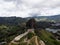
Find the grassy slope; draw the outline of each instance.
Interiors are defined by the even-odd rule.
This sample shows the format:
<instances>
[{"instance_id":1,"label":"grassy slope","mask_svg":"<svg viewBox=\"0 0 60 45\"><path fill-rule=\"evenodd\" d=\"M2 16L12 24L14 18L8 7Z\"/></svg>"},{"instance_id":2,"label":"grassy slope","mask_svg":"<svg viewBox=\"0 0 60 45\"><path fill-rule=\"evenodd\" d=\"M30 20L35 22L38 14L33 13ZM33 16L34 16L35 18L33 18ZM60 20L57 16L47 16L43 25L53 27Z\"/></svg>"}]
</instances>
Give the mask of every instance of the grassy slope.
<instances>
[{"instance_id":1,"label":"grassy slope","mask_svg":"<svg viewBox=\"0 0 60 45\"><path fill-rule=\"evenodd\" d=\"M27 42L23 42L23 41L27 36L29 40L30 39L34 36L38 36L39 38L39 40L43 40L44 41L46 45L60 45L60 42L59 42L54 38L52 34L44 30L35 30L35 31L34 35L33 33L28 33L28 35L27 35L20 40L19 42L22 42L18 45L27 45ZM30 45L32 45L31 43Z\"/></svg>"},{"instance_id":2,"label":"grassy slope","mask_svg":"<svg viewBox=\"0 0 60 45\"><path fill-rule=\"evenodd\" d=\"M56 40L51 33L48 32L44 30L40 30L42 31L35 31L38 37L39 35L40 39L44 41L46 45L60 45L60 42L56 41Z\"/></svg>"}]
</instances>

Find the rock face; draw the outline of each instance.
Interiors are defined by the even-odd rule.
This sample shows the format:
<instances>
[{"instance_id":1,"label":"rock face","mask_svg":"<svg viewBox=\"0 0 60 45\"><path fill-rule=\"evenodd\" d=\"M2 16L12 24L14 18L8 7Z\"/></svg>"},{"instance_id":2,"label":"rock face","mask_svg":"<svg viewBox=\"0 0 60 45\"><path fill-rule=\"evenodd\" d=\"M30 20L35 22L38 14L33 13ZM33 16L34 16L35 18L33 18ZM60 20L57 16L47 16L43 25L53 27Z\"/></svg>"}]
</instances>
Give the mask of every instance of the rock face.
<instances>
[{"instance_id":1,"label":"rock face","mask_svg":"<svg viewBox=\"0 0 60 45\"><path fill-rule=\"evenodd\" d=\"M23 34L22 34L18 36L12 40L9 44L10 45L45 45L45 43L41 40L40 39L37 35L36 37L34 30L30 29L29 30ZM18 41L16 38L19 37L20 36L20 39ZM22 35L24 36L21 37L21 35ZM31 30L33 31L28 31L30 30Z\"/></svg>"}]
</instances>

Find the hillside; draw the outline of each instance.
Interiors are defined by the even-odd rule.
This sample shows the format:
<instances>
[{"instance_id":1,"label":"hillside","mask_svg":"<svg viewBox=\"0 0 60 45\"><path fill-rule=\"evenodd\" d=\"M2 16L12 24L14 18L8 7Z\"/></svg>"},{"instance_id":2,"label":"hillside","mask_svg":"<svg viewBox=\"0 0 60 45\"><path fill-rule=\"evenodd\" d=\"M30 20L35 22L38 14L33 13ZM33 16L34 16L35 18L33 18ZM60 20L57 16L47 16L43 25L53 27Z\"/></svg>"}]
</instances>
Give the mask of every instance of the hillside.
<instances>
[{"instance_id":1,"label":"hillside","mask_svg":"<svg viewBox=\"0 0 60 45\"><path fill-rule=\"evenodd\" d=\"M0 25L17 25L21 23L26 22L26 19L25 18L17 17L0 17Z\"/></svg>"},{"instance_id":2,"label":"hillside","mask_svg":"<svg viewBox=\"0 0 60 45\"><path fill-rule=\"evenodd\" d=\"M9 45L60 45L60 42L56 40L52 34L46 31L41 29L42 30L38 30L38 29L34 31L31 31L20 39L21 40L16 41L15 39L15 43L11 42L10 41Z\"/></svg>"},{"instance_id":3,"label":"hillside","mask_svg":"<svg viewBox=\"0 0 60 45\"><path fill-rule=\"evenodd\" d=\"M42 40L41 41L37 35L36 37L36 33L35 35L34 30L33 32L31 28L31 32L30 30L29 32L27 31L29 33L24 36L19 40L15 39L15 41L13 40L14 41L8 44L10 45L16 45L14 44L19 45L45 45L45 44ZM23 35L26 33L22 34ZM21 36L20 35L20 37L21 37Z\"/></svg>"},{"instance_id":4,"label":"hillside","mask_svg":"<svg viewBox=\"0 0 60 45\"><path fill-rule=\"evenodd\" d=\"M34 17L36 16L32 17L25 17L27 18L15 17L16 16L12 17L0 17L0 25L17 25L23 22L26 22L28 19L35 18L38 20L44 21L42 20L47 21L53 21L51 20L58 22L60 22L60 15L56 15L54 16L38 16Z\"/></svg>"},{"instance_id":5,"label":"hillside","mask_svg":"<svg viewBox=\"0 0 60 45\"><path fill-rule=\"evenodd\" d=\"M43 21L41 20L48 21L52 21L53 20L57 22L60 22L60 15L57 15L53 16L38 16L34 17L36 16L32 17L27 17L30 18L37 18L35 19L40 20Z\"/></svg>"},{"instance_id":6,"label":"hillside","mask_svg":"<svg viewBox=\"0 0 60 45\"><path fill-rule=\"evenodd\" d=\"M45 30L41 30L41 31L38 30L37 32L36 30L36 34L40 37L40 39L44 41L46 45L60 45L60 41L57 41L53 35L49 32Z\"/></svg>"}]
</instances>

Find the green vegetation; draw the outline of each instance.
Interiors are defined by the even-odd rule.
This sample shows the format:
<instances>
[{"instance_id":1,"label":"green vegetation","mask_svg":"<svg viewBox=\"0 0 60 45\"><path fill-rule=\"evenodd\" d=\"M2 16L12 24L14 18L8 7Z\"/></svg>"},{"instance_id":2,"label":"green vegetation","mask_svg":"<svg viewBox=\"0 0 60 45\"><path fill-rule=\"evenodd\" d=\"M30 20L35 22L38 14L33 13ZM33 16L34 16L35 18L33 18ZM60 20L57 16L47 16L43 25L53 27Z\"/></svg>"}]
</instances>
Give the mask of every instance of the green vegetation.
<instances>
[{"instance_id":1,"label":"green vegetation","mask_svg":"<svg viewBox=\"0 0 60 45\"><path fill-rule=\"evenodd\" d=\"M28 32L27 38L30 39L34 36L35 36L35 33L30 32L29 34Z\"/></svg>"},{"instance_id":2,"label":"green vegetation","mask_svg":"<svg viewBox=\"0 0 60 45\"><path fill-rule=\"evenodd\" d=\"M29 32L31 33L29 33L25 36L22 38L21 39L19 42L20 43L16 45L27 45L27 42L24 42L24 38L25 40L27 37L27 41L30 40L30 41L29 45L35 45L35 38L37 38L33 36L37 36L38 44L40 40L43 40L45 44L46 45L60 45L60 41L57 41L53 35L49 32L45 30L35 30L35 33ZM13 43L12 45L14 45Z\"/></svg>"},{"instance_id":3,"label":"green vegetation","mask_svg":"<svg viewBox=\"0 0 60 45\"><path fill-rule=\"evenodd\" d=\"M38 36L39 36L41 40L43 40L44 41L46 45L60 45L60 42L56 40L54 36L49 32L48 32L45 30L37 30L35 31L37 35Z\"/></svg>"},{"instance_id":4,"label":"green vegetation","mask_svg":"<svg viewBox=\"0 0 60 45\"><path fill-rule=\"evenodd\" d=\"M20 34L24 33L25 31L26 30L22 28L24 27L18 26L11 26L1 25L0 28L0 42L6 41L7 42L11 42L9 41L13 40L13 38Z\"/></svg>"},{"instance_id":5,"label":"green vegetation","mask_svg":"<svg viewBox=\"0 0 60 45\"><path fill-rule=\"evenodd\" d=\"M60 41L57 41L53 35L53 34L50 33L51 33L45 30L44 29L48 27L49 28L50 27L50 28L54 28L51 26L51 24L55 24L53 22L36 22L32 20L32 21L29 21L28 24L26 25L26 23L25 23L28 20L23 18L16 18L16 17L13 17L11 18L11 17L7 18L6 17L5 18L1 18L3 20L0 22L0 42L4 42L4 41L8 43L10 43L15 37L27 31L27 26L29 30L30 28L35 28L35 30L34 33L30 32L27 35L21 38L21 40L19 40L19 44L13 44L13 43L11 45L27 45L27 42L24 42L24 39L26 39L27 38L27 41L30 40L30 44L29 45L35 45L35 42L34 41L35 41L35 38L32 37L37 36L39 41L42 40L45 42L46 45L60 45ZM37 28L43 28L43 30L41 29L39 30ZM55 27L55 28L58 28L58 27ZM29 23L29 22L31 22ZM36 23L38 23L36 24ZM59 26L60 27L60 26ZM8 44L7 45L8 45Z\"/></svg>"}]
</instances>

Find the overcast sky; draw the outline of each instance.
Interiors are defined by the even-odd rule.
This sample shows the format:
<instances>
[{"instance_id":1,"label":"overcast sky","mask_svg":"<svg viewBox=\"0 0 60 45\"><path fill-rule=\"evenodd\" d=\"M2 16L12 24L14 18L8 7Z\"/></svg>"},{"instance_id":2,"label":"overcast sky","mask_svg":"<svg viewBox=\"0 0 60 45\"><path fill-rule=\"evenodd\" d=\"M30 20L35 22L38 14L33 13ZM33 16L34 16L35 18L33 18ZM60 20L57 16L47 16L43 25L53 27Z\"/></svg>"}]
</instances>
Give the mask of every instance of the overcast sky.
<instances>
[{"instance_id":1,"label":"overcast sky","mask_svg":"<svg viewBox=\"0 0 60 45\"><path fill-rule=\"evenodd\" d=\"M56 15L60 14L60 0L0 0L0 16L8 16L6 17L11 16L24 17L34 16L38 16L36 15L41 16L39 15L44 16L49 16Z\"/></svg>"}]
</instances>

